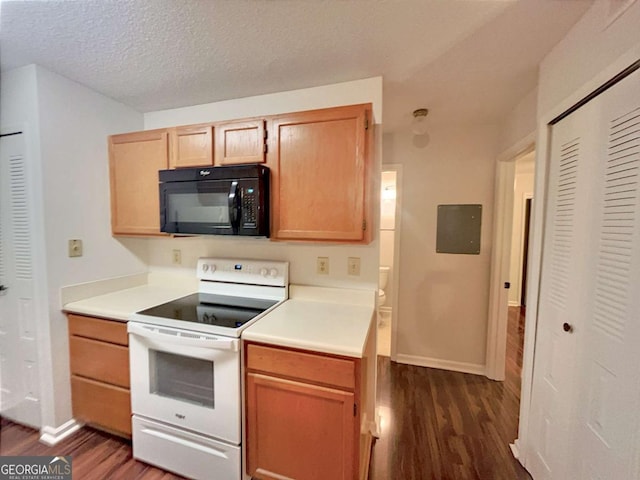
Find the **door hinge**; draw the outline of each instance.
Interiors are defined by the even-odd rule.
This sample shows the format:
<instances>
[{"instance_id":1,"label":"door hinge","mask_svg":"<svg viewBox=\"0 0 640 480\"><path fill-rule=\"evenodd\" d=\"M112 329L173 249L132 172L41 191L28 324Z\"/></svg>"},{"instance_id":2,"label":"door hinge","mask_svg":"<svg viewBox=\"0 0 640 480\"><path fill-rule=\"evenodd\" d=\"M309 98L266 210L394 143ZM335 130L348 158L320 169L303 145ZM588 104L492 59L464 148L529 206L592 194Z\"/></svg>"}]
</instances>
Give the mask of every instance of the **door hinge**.
<instances>
[{"instance_id":1,"label":"door hinge","mask_svg":"<svg viewBox=\"0 0 640 480\"><path fill-rule=\"evenodd\" d=\"M366 231L367 225L367 221L365 220L367 219L363 220L362 225L362 230L365 231Z\"/></svg>"},{"instance_id":2,"label":"door hinge","mask_svg":"<svg viewBox=\"0 0 640 480\"><path fill-rule=\"evenodd\" d=\"M368 130L369 126L369 120L367 115L365 115L365 130Z\"/></svg>"},{"instance_id":3,"label":"door hinge","mask_svg":"<svg viewBox=\"0 0 640 480\"><path fill-rule=\"evenodd\" d=\"M263 147L263 151L265 154L268 153L268 144L265 143Z\"/></svg>"},{"instance_id":4,"label":"door hinge","mask_svg":"<svg viewBox=\"0 0 640 480\"><path fill-rule=\"evenodd\" d=\"M504 284L504 288L506 289L510 289L511 284L509 283L511 282L505 282Z\"/></svg>"},{"instance_id":5,"label":"door hinge","mask_svg":"<svg viewBox=\"0 0 640 480\"><path fill-rule=\"evenodd\" d=\"M266 129L264 130L264 134L263 136L265 140L268 138L268 130Z\"/></svg>"},{"instance_id":6,"label":"door hinge","mask_svg":"<svg viewBox=\"0 0 640 480\"><path fill-rule=\"evenodd\" d=\"M353 413L354 417L357 416L357 404L354 403L353 406Z\"/></svg>"}]
</instances>

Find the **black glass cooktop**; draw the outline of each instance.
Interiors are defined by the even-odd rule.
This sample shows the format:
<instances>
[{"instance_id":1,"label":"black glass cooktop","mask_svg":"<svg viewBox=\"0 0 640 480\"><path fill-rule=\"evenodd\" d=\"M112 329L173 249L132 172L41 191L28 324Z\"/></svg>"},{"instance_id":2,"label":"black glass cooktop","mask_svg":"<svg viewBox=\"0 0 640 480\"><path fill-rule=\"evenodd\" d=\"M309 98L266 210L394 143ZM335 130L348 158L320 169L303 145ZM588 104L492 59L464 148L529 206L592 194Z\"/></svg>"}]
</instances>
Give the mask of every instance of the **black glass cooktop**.
<instances>
[{"instance_id":1,"label":"black glass cooktop","mask_svg":"<svg viewBox=\"0 0 640 480\"><path fill-rule=\"evenodd\" d=\"M238 328L277 303L278 301L248 298L242 298L210 294L197 293L138 312L138 314L207 325L212 325L229 328Z\"/></svg>"}]
</instances>

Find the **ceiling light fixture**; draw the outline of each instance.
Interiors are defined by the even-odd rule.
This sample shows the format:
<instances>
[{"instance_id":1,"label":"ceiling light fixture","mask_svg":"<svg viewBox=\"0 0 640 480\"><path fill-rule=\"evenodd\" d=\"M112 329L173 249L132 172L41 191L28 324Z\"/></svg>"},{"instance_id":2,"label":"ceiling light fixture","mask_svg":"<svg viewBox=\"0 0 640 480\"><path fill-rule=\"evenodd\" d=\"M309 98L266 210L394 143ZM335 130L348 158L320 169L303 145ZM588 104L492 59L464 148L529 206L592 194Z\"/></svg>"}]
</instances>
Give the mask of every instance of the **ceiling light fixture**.
<instances>
[{"instance_id":1,"label":"ceiling light fixture","mask_svg":"<svg viewBox=\"0 0 640 480\"><path fill-rule=\"evenodd\" d=\"M427 134L427 125L426 118L429 112L429 110L425 108L421 108L413 111L413 119L411 125L411 129L414 134L420 136Z\"/></svg>"}]
</instances>

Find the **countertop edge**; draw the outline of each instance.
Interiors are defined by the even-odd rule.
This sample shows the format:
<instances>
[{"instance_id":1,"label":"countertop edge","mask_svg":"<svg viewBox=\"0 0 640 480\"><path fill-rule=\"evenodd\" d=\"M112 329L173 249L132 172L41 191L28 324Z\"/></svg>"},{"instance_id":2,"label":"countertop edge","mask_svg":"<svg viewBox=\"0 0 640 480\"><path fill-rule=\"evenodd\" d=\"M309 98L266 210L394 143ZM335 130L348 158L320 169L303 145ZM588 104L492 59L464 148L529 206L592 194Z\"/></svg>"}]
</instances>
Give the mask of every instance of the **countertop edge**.
<instances>
[{"instance_id":1,"label":"countertop edge","mask_svg":"<svg viewBox=\"0 0 640 480\"><path fill-rule=\"evenodd\" d=\"M364 344L362 347L361 351L343 349L332 347L327 348L327 346L312 342L298 341L294 341L277 337L272 337L264 335L258 335L250 334L247 336L243 334L241 338L244 341L257 342L278 347L285 347L303 350L311 352L322 353L333 355L343 356L353 358L364 358Z\"/></svg>"},{"instance_id":2,"label":"countertop edge","mask_svg":"<svg viewBox=\"0 0 640 480\"><path fill-rule=\"evenodd\" d=\"M65 305L62 309L63 313L68 314L74 314L78 315L95 317L104 319L109 320L117 321L125 323L129 321L129 315L125 315L120 312L109 312L105 310L101 309L79 308L73 307L69 309Z\"/></svg>"}]
</instances>

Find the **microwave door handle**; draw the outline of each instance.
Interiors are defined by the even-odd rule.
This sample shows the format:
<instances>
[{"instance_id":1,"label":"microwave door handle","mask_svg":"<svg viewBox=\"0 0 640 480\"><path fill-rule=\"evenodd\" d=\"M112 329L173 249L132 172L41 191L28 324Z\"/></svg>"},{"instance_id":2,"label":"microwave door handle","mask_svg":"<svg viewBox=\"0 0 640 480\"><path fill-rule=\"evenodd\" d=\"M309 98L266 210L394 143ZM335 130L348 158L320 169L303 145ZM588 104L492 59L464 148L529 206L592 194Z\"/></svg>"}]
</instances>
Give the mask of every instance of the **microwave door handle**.
<instances>
[{"instance_id":1,"label":"microwave door handle","mask_svg":"<svg viewBox=\"0 0 640 480\"><path fill-rule=\"evenodd\" d=\"M163 333L148 329L141 325L135 323L129 322L127 327L130 334L158 342L169 343L181 346L188 346L209 349L238 351L238 340L230 338L193 338L189 336L180 336L180 333L172 334Z\"/></svg>"},{"instance_id":2,"label":"microwave door handle","mask_svg":"<svg viewBox=\"0 0 640 480\"><path fill-rule=\"evenodd\" d=\"M228 201L230 220L230 224L235 234L239 228L240 218L238 190L238 181L232 181L229 193Z\"/></svg>"}]
</instances>

